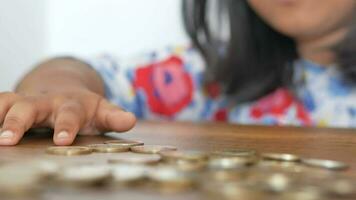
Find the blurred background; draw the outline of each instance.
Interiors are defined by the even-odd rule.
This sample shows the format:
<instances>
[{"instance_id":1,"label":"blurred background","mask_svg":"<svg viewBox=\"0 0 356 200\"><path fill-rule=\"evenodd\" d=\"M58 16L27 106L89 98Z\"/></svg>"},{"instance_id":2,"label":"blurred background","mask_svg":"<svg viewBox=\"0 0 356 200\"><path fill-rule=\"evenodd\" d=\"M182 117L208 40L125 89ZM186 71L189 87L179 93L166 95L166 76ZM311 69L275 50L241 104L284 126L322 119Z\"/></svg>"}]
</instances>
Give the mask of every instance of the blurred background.
<instances>
[{"instance_id":1,"label":"blurred background","mask_svg":"<svg viewBox=\"0 0 356 200\"><path fill-rule=\"evenodd\" d=\"M103 53L109 53L124 57L145 51L150 51L163 48L170 45L185 44L189 41L185 34L181 18L181 0L175 0L51 0L0 0L0 91L12 90L18 80L37 63L47 58L59 55L93 56Z\"/></svg>"}]
</instances>

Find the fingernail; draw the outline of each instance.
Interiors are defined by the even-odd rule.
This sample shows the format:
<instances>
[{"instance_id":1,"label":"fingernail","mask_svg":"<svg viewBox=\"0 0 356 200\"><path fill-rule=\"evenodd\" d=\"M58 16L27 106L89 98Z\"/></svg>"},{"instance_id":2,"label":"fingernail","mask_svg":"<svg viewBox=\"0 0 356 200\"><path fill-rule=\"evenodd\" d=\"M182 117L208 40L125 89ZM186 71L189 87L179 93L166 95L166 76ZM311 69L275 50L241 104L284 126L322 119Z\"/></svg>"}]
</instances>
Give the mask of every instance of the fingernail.
<instances>
[{"instance_id":1,"label":"fingernail","mask_svg":"<svg viewBox=\"0 0 356 200\"><path fill-rule=\"evenodd\" d=\"M8 139L13 137L14 135L15 134L11 131L7 130L0 133L0 138L3 139Z\"/></svg>"},{"instance_id":2,"label":"fingernail","mask_svg":"<svg viewBox=\"0 0 356 200\"><path fill-rule=\"evenodd\" d=\"M69 137L69 133L67 131L63 131L59 133L58 132L57 138L61 139L68 138Z\"/></svg>"}]
</instances>

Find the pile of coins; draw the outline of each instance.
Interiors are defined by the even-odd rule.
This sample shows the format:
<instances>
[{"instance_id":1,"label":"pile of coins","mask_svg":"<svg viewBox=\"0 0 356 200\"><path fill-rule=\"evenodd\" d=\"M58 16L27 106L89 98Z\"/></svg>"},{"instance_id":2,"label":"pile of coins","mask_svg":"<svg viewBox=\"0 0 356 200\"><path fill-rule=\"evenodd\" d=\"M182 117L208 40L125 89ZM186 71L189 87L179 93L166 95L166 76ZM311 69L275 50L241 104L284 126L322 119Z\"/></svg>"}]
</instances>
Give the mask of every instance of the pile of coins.
<instances>
[{"instance_id":1,"label":"pile of coins","mask_svg":"<svg viewBox=\"0 0 356 200\"><path fill-rule=\"evenodd\" d=\"M0 166L0 196L8 196L29 194L40 194L50 188L90 188L94 187L101 189L117 187L136 190L153 191L160 193L182 193L192 191L199 193L202 199L252 199L295 200L356 199L356 180L342 176L338 171L347 169L349 165L337 161L306 158L291 154L269 153L260 153L250 149L230 149L212 152L194 151L182 151L172 146L146 145L142 142L119 139L108 141L102 144L93 144L86 146L56 147L49 147L45 152L56 158L60 157L85 156L92 154L104 154L109 155L104 163L91 162L87 163L62 163L56 159L38 161L34 161L25 165L11 164Z\"/></svg>"}]
</instances>

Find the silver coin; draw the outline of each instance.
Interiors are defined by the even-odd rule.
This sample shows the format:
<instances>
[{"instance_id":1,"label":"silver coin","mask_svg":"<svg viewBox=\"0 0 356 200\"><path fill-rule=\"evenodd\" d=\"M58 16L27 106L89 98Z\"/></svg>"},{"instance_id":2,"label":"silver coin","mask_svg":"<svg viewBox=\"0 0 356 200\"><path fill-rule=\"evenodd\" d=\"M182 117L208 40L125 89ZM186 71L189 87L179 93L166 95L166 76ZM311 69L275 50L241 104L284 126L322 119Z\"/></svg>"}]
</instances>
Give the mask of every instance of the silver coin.
<instances>
[{"instance_id":1,"label":"silver coin","mask_svg":"<svg viewBox=\"0 0 356 200\"><path fill-rule=\"evenodd\" d=\"M141 180L145 178L148 170L149 170L149 167L143 165L131 164L117 164L111 166L112 175L115 182L124 183L132 182Z\"/></svg>"},{"instance_id":2,"label":"silver coin","mask_svg":"<svg viewBox=\"0 0 356 200\"><path fill-rule=\"evenodd\" d=\"M349 166L345 163L337 161L330 160L316 159L302 159L301 162L306 165L309 166L313 167L317 167L332 170L343 170L348 168Z\"/></svg>"},{"instance_id":3,"label":"silver coin","mask_svg":"<svg viewBox=\"0 0 356 200\"><path fill-rule=\"evenodd\" d=\"M61 182L78 185L88 185L97 183L102 182L106 180L110 177L111 174L110 167L106 165L75 165L73 166L68 166L63 169L58 175L57 180Z\"/></svg>"},{"instance_id":4,"label":"silver coin","mask_svg":"<svg viewBox=\"0 0 356 200\"><path fill-rule=\"evenodd\" d=\"M300 157L297 155L293 154L277 153L265 153L260 156L264 159L273 160L275 160L287 162L295 162L300 161Z\"/></svg>"}]
</instances>

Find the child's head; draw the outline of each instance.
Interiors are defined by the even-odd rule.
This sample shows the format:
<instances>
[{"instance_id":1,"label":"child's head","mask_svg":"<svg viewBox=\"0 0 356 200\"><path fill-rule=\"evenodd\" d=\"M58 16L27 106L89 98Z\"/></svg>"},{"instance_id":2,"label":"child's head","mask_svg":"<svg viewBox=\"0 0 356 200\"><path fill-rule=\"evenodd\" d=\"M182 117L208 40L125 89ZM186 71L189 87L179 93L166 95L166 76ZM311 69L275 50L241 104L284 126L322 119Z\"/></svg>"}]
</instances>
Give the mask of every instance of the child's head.
<instances>
[{"instance_id":1,"label":"child's head","mask_svg":"<svg viewBox=\"0 0 356 200\"><path fill-rule=\"evenodd\" d=\"M252 9L265 21L276 30L292 38L297 41L315 40L343 27L350 23L353 16L355 16L356 2L355 0L261 0L247 0Z\"/></svg>"},{"instance_id":2,"label":"child's head","mask_svg":"<svg viewBox=\"0 0 356 200\"><path fill-rule=\"evenodd\" d=\"M194 43L202 52L208 63L207 78L220 82L228 94L236 95L238 99L243 100L254 99L267 93L279 86L285 86L290 83L292 72L291 64L299 57L310 59L304 52L309 51L328 50L335 56L333 62L338 62L347 76L356 78L356 59L352 58L356 53L356 31L350 29L356 26L356 0L351 0L185 0L183 6L186 28Z\"/></svg>"}]
</instances>

